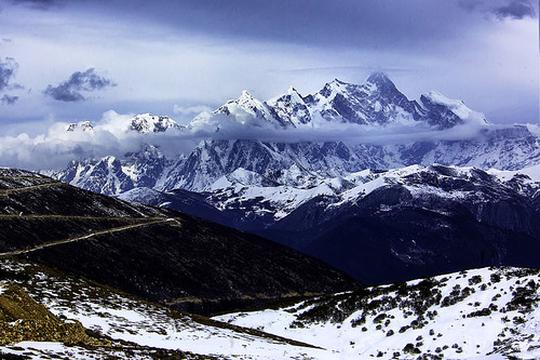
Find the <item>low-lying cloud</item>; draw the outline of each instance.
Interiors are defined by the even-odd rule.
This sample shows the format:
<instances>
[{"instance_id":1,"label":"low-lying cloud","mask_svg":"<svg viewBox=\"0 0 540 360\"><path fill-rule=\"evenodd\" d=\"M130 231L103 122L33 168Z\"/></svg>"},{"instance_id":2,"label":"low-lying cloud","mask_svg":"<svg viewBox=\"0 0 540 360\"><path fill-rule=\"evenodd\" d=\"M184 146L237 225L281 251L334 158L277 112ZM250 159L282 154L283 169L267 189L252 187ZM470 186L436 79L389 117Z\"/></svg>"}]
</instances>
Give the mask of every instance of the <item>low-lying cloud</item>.
<instances>
[{"instance_id":1,"label":"low-lying cloud","mask_svg":"<svg viewBox=\"0 0 540 360\"><path fill-rule=\"evenodd\" d=\"M86 96L82 93L88 92L92 92L105 89L105 88L117 86L112 80L102 75L98 74L94 68L90 68L85 71L78 71L72 74L69 79L55 86L49 84L44 91L44 94L58 101L69 102L79 102L87 100Z\"/></svg>"},{"instance_id":2,"label":"low-lying cloud","mask_svg":"<svg viewBox=\"0 0 540 360\"><path fill-rule=\"evenodd\" d=\"M213 109L206 105L201 105L183 106L175 104L173 107L173 110L174 114L185 115L194 115L199 114L203 112L208 112L212 110Z\"/></svg>"},{"instance_id":3,"label":"low-lying cloud","mask_svg":"<svg viewBox=\"0 0 540 360\"><path fill-rule=\"evenodd\" d=\"M123 157L126 153L139 151L145 144L151 144L159 147L166 156L172 159L178 156L188 154L202 140L230 140L235 139L285 143L340 141L351 144L393 145L410 143L420 141L438 141L465 140L477 137L486 130L486 126L476 123L469 123L445 130L435 130L422 123L380 126L367 126L352 124L330 123L326 126L311 128L294 128L282 129L264 125L258 126L242 124L233 120L226 116L214 116L212 122L194 121L188 128L172 129L163 133L142 134L129 130L131 114L119 114L110 110L93 126L93 130L85 131L81 128L68 132L66 123L54 123L45 134L30 136L24 133L16 136L8 136L0 137L0 165L38 170L64 168L70 160L93 158L99 158L109 155ZM498 127L491 125L492 129Z\"/></svg>"}]
</instances>

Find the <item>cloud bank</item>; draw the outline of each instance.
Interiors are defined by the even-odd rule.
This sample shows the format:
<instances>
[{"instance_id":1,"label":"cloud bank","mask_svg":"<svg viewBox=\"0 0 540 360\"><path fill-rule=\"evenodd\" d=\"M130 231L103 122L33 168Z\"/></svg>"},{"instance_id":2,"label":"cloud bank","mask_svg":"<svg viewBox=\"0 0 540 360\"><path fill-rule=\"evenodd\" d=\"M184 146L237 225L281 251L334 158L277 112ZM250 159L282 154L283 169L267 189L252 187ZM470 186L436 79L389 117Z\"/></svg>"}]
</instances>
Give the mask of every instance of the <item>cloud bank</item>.
<instances>
[{"instance_id":1,"label":"cloud bank","mask_svg":"<svg viewBox=\"0 0 540 360\"><path fill-rule=\"evenodd\" d=\"M97 73L94 68L90 68L85 71L77 71L70 76L68 80L62 82L56 86L50 85L44 90L44 94L58 101L69 102L78 102L88 100L82 93L85 92L91 92L105 89L105 88L117 86L112 80Z\"/></svg>"},{"instance_id":2,"label":"cloud bank","mask_svg":"<svg viewBox=\"0 0 540 360\"><path fill-rule=\"evenodd\" d=\"M141 134L129 129L133 114L119 114L113 111L107 111L91 130L78 127L73 131L66 131L68 124L60 122L53 124L45 134L30 136L24 133L16 136L8 136L0 137L0 165L26 168L35 170L64 168L70 160L93 158L99 158L109 155L123 157L126 153L139 151L145 144L157 145L167 157L172 158L188 154L202 140L231 140L236 139L286 143L340 141L351 144L396 145L420 141L464 140L476 137L486 128L479 124L471 123L444 130L435 130L424 124L410 125L398 124L383 126L367 126L352 124L334 123L312 128L293 128L283 129L264 124L260 126L244 125L226 116L213 116L211 122L195 121L185 128L169 130L163 133Z\"/></svg>"}]
</instances>

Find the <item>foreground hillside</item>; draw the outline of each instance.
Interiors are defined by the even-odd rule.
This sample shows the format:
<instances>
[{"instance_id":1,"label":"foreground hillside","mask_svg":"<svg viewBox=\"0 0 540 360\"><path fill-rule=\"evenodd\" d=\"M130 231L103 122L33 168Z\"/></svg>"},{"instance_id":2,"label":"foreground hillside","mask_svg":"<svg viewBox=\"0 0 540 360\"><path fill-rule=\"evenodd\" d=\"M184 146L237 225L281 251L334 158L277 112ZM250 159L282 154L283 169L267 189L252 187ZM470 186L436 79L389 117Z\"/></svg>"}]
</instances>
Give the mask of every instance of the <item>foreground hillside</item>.
<instances>
[{"instance_id":1,"label":"foreground hillside","mask_svg":"<svg viewBox=\"0 0 540 360\"><path fill-rule=\"evenodd\" d=\"M135 205L80 189L31 173L6 169L0 169L0 256L25 258L33 262L50 266L69 274L76 274L122 290L137 296L181 309L205 313L265 304L305 295L327 293L355 288L356 284L344 275L320 262L282 246L251 235L173 212Z\"/></svg>"},{"instance_id":2,"label":"foreground hillside","mask_svg":"<svg viewBox=\"0 0 540 360\"><path fill-rule=\"evenodd\" d=\"M309 298L285 307L221 315L213 319L181 312L162 305L146 301L109 287L44 266L14 259L1 259L0 265L0 359L169 359L322 360L345 359L536 359L540 354L540 297L538 293L540 282L540 270L511 268L483 268L402 283Z\"/></svg>"},{"instance_id":3,"label":"foreground hillside","mask_svg":"<svg viewBox=\"0 0 540 360\"><path fill-rule=\"evenodd\" d=\"M214 319L237 325L249 327L278 335L316 344L339 354L336 358L351 359L367 359L371 358L394 359L537 359L540 354L540 294L540 270L509 268L483 268L391 285L374 287L303 301L289 307L231 314L220 316Z\"/></svg>"},{"instance_id":4,"label":"foreground hillside","mask_svg":"<svg viewBox=\"0 0 540 360\"><path fill-rule=\"evenodd\" d=\"M299 359L332 359L331 353L311 345L249 329L218 322L204 317L178 312L165 306L145 301L109 287L53 270L47 267L22 261L2 259L0 266L0 359L195 359L200 360L241 358L248 360Z\"/></svg>"}]
</instances>

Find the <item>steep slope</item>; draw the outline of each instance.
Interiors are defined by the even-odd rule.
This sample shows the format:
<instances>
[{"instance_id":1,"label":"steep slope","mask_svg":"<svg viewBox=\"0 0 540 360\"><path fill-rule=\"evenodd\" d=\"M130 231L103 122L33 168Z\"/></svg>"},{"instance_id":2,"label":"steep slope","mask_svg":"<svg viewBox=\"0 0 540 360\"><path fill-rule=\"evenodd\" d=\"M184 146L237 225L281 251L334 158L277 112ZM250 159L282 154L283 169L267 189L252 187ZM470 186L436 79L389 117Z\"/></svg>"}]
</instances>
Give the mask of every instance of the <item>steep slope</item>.
<instances>
[{"instance_id":1,"label":"steep slope","mask_svg":"<svg viewBox=\"0 0 540 360\"><path fill-rule=\"evenodd\" d=\"M538 290L540 278L538 270L507 268L484 268L392 285L369 288L350 293L344 293L304 301L292 306L274 310L237 313L220 316L215 319L237 325L255 328L302 341L316 341L324 347L335 352L343 358L420 359L474 359L531 359L539 357L540 339L538 329L540 318L540 301Z\"/></svg>"},{"instance_id":2,"label":"steep slope","mask_svg":"<svg viewBox=\"0 0 540 360\"><path fill-rule=\"evenodd\" d=\"M186 309L207 313L223 309L280 301L287 297L300 296L309 293L321 293L354 287L354 282L321 262L264 239L174 212L129 204L122 201L86 191L30 173L2 169L0 173L0 220L4 224L0 230L0 251L2 256L17 255L104 283L148 299Z\"/></svg>"}]
</instances>

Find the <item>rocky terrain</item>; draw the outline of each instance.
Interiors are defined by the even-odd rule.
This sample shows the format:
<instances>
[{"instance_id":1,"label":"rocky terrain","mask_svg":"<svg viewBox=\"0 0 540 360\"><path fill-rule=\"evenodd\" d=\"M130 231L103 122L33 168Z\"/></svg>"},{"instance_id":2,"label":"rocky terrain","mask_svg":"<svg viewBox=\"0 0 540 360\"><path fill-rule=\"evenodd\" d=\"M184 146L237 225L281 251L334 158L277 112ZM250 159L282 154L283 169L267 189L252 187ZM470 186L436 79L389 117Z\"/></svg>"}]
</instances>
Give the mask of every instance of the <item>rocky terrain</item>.
<instances>
[{"instance_id":1,"label":"rocky terrain","mask_svg":"<svg viewBox=\"0 0 540 360\"><path fill-rule=\"evenodd\" d=\"M294 359L378 358L387 359L533 359L539 355L540 339L538 332L540 306L538 292L540 277L539 270L520 268L485 268L458 272L434 277L331 294L314 296L264 309L223 314L212 318L180 312L165 305L147 301L119 290L42 265L15 258L0 259L0 355L7 359L172 359L251 359L255 360Z\"/></svg>"}]
</instances>

